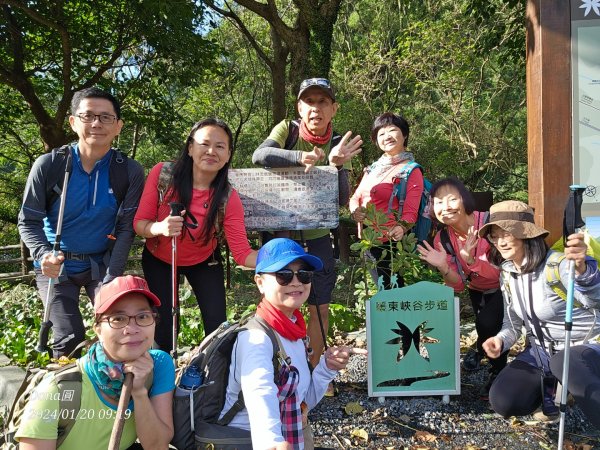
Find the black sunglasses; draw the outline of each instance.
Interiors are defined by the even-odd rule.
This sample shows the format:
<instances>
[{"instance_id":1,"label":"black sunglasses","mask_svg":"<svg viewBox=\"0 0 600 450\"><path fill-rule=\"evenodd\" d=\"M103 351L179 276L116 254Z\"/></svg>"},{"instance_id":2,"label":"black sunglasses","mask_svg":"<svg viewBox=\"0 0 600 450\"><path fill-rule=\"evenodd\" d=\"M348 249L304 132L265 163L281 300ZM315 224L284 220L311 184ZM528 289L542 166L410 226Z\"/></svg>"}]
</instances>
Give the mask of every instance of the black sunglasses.
<instances>
[{"instance_id":1,"label":"black sunglasses","mask_svg":"<svg viewBox=\"0 0 600 450\"><path fill-rule=\"evenodd\" d=\"M314 271L301 269L297 271L293 271L289 269L283 269L276 272L264 272L269 274L274 275L278 284L282 286L288 286L292 281L295 274L300 283L304 284L308 284L312 282Z\"/></svg>"}]
</instances>

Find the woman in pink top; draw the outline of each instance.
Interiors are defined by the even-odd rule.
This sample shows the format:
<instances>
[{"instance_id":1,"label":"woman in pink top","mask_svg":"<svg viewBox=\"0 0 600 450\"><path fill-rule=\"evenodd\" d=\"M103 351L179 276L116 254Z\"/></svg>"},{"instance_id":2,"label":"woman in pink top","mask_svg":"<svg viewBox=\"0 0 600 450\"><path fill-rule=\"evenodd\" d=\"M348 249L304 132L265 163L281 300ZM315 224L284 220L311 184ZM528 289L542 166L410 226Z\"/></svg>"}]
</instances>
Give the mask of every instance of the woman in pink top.
<instances>
[{"instance_id":1,"label":"woman in pink top","mask_svg":"<svg viewBox=\"0 0 600 450\"><path fill-rule=\"evenodd\" d=\"M363 178L350 200L349 206L354 220L361 224L365 218L365 207L369 202L374 204L377 209L387 213L389 220L385 225L388 229L387 236L382 244L391 239L395 241L401 240L407 230L398 220L411 224L416 223L420 201L424 185L422 170L413 170L408 177L405 201L401 210L398 200L393 194L394 184L400 182L399 174L407 163L414 161L413 153L406 151L409 135L409 124L403 117L390 112L386 112L375 119L371 132L371 139L383 151L383 155L366 169ZM384 286L389 287L391 273L389 255L381 262L381 257L385 246L372 248L371 253L378 261L377 273L379 277L383 276ZM403 286L403 280L399 277L398 286Z\"/></svg>"},{"instance_id":2,"label":"woman in pink top","mask_svg":"<svg viewBox=\"0 0 600 450\"><path fill-rule=\"evenodd\" d=\"M488 262L488 253L490 246L487 240L478 237L478 231L487 221L488 213L476 211L473 196L461 182L455 178L445 178L432 185L431 194L433 201L433 219L446 226L435 235L433 248L427 241L418 247L421 259L438 269L444 278L444 283L458 292L468 289L475 317L475 325L478 336L476 352L470 352L463 361L463 367L467 370L477 370L484 354L482 345L488 338L496 335L502 327L504 314L502 294L499 283L499 268ZM500 371L507 365L507 351L495 359L490 359L490 377L487 384L481 390L480 395L486 399L492 382Z\"/></svg>"},{"instance_id":3,"label":"woman in pink top","mask_svg":"<svg viewBox=\"0 0 600 450\"><path fill-rule=\"evenodd\" d=\"M155 339L161 349L168 352L172 347L172 327L171 268L171 248L173 236L178 239L177 258L177 271L186 277L193 290L202 314L205 333L209 334L226 319L226 308L223 270L215 224L221 226L236 263L250 267L255 267L257 253L249 247L245 228L243 207L238 194L228 183L228 170L233 153L231 129L220 119L206 119L194 124L178 158L173 165L166 192L163 198L159 198L159 179L164 162L157 164L149 173L134 221L135 233L147 239L142 258L142 266L151 291L161 299L161 305L158 309L161 319L156 330ZM185 207L180 216L170 216L170 202L179 202ZM223 219L217 220L221 204L225 205ZM194 217L199 225L195 229L187 219Z\"/></svg>"}]
</instances>

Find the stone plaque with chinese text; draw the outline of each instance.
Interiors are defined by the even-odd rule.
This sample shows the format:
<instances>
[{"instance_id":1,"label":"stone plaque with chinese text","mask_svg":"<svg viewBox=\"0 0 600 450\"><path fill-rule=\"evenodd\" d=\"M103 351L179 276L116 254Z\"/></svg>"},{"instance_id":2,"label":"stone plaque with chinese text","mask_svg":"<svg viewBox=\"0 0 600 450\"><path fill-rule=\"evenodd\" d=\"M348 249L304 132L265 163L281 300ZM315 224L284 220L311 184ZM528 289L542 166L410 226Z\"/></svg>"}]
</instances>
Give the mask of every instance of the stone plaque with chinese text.
<instances>
[{"instance_id":1,"label":"stone plaque with chinese text","mask_svg":"<svg viewBox=\"0 0 600 450\"><path fill-rule=\"evenodd\" d=\"M270 230L302 230L324 228L336 228L339 222L338 201L338 170L334 167L316 167L305 173L303 167L268 169L230 169L229 180L239 194L244 207L244 212L246 229L255 231Z\"/></svg>"}]
</instances>

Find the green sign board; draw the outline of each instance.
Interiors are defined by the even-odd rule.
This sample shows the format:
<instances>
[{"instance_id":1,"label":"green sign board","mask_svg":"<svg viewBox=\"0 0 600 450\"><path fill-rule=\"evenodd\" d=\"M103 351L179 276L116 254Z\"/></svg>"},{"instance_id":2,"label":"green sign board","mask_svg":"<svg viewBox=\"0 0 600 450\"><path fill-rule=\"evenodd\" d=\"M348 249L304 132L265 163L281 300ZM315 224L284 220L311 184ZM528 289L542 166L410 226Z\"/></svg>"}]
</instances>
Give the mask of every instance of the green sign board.
<instances>
[{"instance_id":1,"label":"green sign board","mask_svg":"<svg viewBox=\"0 0 600 450\"><path fill-rule=\"evenodd\" d=\"M380 291L369 300L367 306L368 380L368 395L378 397L389 396L440 395L460 394L459 344L459 305L452 288L432 282L421 282L399 289Z\"/></svg>"}]
</instances>

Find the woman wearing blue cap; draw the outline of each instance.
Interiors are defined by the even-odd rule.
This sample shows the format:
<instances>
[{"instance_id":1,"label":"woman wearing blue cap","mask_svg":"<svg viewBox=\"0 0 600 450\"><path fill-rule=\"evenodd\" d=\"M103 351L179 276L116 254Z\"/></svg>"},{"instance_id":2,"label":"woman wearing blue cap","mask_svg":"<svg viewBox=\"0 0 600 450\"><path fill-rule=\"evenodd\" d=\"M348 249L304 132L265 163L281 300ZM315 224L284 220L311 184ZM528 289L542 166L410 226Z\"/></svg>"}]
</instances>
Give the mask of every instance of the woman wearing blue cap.
<instances>
[{"instance_id":1,"label":"woman wearing blue cap","mask_svg":"<svg viewBox=\"0 0 600 450\"><path fill-rule=\"evenodd\" d=\"M308 411L315 406L323 396L329 383L336 375L338 370L345 368L351 354L366 354L367 350L347 347L330 347L321 358L311 374L308 363L308 347L305 321L299 309L309 296L313 272L321 270L323 265L320 259L305 252L301 246L291 239L276 238L264 245L258 253L255 280L262 297L256 313L275 331L288 358L279 371L274 375L273 356L273 346L265 331L252 329L240 332L233 350L224 411L228 411L237 400L241 389L246 407L237 414L228 425L251 431L253 448L268 449L304 449L303 431Z\"/></svg>"}]
</instances>

